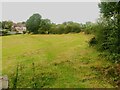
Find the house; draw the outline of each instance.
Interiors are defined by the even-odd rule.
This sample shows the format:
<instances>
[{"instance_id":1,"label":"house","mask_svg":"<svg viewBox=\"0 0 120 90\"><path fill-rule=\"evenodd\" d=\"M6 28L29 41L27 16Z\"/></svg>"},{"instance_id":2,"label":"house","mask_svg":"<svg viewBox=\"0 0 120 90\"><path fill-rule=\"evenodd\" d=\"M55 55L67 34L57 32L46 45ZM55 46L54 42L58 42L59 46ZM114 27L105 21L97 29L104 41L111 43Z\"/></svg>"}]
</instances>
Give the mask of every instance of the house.
<instances>
[{"instance_id":1,"label":"house","mask_svg":"<svg viewBox=\"0 0 120 90\"><path fill-rule=\"evenodd\" d=\"M23 34L24 32L25 30L26 32L26 28L25 24L19 23L15 24L17 23L13 23L12 29L13 33L15 30L16 33Z\"/></svg>"},{"instance_id":2,"label":"house","mask_svg":"<svg viewBox=\"0 0 120 90\"><path fill-rule=\"evenodd\" d=\"M15 26L15 31L16 29L17 33L23 34L24 31L26 31L26 27L21 26L19 27L18 25L16 28Z\"/></svg>"}]
</instances>

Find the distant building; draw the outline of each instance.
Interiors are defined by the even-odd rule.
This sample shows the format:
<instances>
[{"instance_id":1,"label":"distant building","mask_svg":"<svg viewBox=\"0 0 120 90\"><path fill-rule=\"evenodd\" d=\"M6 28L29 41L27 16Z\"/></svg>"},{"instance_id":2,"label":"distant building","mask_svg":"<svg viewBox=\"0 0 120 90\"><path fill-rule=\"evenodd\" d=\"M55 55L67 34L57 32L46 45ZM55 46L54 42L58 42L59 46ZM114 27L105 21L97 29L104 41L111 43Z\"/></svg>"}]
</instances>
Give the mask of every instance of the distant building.
<instances>
[{"instance_id":1,"label":"distant building","mask_svg":"<svg viewBox=\"0 0 120 90\"><path fill-rule=\"evenodd\" d=\"M19 23L15 24L17 23L13 23L12 29L13 33L15 30L16 33L23 34L24 31L26 31L26 27L25 24Z\"/></svg>"}]
</instances>

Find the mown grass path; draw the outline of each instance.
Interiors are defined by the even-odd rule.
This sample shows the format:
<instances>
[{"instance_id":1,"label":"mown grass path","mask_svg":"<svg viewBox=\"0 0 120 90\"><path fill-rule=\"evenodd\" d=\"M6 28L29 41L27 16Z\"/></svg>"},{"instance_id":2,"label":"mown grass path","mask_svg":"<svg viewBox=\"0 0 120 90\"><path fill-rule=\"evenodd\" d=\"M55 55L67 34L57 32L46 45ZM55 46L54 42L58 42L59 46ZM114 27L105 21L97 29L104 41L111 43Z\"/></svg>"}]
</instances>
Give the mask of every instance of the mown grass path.
<instances>
[{"instance_id":1,"label":"mown grass path","mask_svg":"<svg viewBox=\"0 0 120 90\"><path fill-rule=\"evenodd\" d=\"M14 87L13 86L16 70L16 66L19 65L19 71L18 76L17 87L33 87L40 88L44 87L57 88L95 88L93 87L100 88L109 88L113 87L107 80L103 78L101 74L94 70L93 67L102 67L106 66L110 64L109 62L98 57L99 53L88 45L88 42L92 35L85 35L81 33L80 34L52 35L16 35L6 36L2 38L2 53L3 73L4 75L8 75L10 80L10 87Z\"/></svg>"}]
</instances>

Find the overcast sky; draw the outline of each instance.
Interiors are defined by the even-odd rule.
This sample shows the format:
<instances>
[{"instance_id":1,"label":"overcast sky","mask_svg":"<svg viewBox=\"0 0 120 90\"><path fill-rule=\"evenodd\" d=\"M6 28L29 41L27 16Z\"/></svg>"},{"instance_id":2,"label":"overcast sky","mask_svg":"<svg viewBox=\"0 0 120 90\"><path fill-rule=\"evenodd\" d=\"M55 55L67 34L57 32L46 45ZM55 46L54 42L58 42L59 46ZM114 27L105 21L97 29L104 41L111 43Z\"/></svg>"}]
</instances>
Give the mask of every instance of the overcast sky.
<instances>
[{"instance_id":1,"label":"overcast sky","mask_svg":"<svg viewBox=\"0 0 120 90\"><path fill-rule=\"evenodd\" d=\"M2 2L2 20L11 20L15 22L17 22L26 21L31 15L35 13L39 13L43 18L47 18L51 20L52 22L57 23L61 23L67 21L73 21L77 22L84 23L88 21L95 22L95 20L99 17L99 13L98 2L65 2L67 3L63 2L55 2L57 3L53 2Z\"/></svg>"}]
</instances>

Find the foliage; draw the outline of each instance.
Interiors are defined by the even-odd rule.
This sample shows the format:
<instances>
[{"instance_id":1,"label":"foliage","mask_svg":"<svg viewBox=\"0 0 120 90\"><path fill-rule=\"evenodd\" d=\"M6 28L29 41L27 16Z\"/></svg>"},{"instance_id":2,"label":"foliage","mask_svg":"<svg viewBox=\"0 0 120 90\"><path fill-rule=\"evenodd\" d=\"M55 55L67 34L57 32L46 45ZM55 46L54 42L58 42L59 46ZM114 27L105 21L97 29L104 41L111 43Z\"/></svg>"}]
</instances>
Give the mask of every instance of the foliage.
<instances>
[{"instance_id":1,"label":"foliage","mask_svg":"<svg viewBox=\"0 0 120 90\"><path fill-rule=\"evenodd\" d=\"M49 31L49 34L56 34L57 32L57 25L55 23L51 23L51 27Z\"/></svg>"},{"instance_id":2,"label":"foliage","mask_svg":"<svg viewBox=\"0 0 120 90\"><path fill-rule=\"evenodd\" d=\"M65 28L64 33L66 34L67 33L71 33L69 32L74 33L79 33L81 30L80 24L79 23L75 23L75 22L70 21L68 22L62 23L65 24Z\"/></svg>"},{"instance_id":3,"label":"foliage","mask_svg":"<svg viewBox=\"0 0 120 90\"><path fill-rule=\"evenodd\" d=\"M83 29L83 32L85 32L85 34L95 34L98 29L99 25L98 23L86 22L86 24L82 25Z\"/></svg>"},{"instance_id":4,"label":"foliage","mask_svg":"<svg viewBox=\"0 0 120 90\"><path fill-rule=\"evenodd\" d=\"M13 24L13 22L11 21L2 21L2 29L8 29L10 32Z\"/></svg>"},{"instance_id":5,"label":"foliage","mask_svg":"<svg viewBox=\"0 0 120 90\"><path fill-rule=\"evenodd\" d=\"M79 33L81 31L81 27L79 23L74 22L70 21L66 22L65 22L61 24L56 24L58 25L53 24L51 27L50 33L57 34L62 34L75 33Z\"/></svg>"},{"instance_id":6,"label":"foliage","mask_svg":"<svg viewBox=\"0 0 120 90\"><path fill-rule=\"evenodd\" d=\"M49 31L51 27L51 21L48 19L42 19L40 25L39 24L39 28L38 32L41 34L49 34Z\"/></svg>"},{"instance_id":7,"label":"foliage","mask_svg":"<svg viewBox=\"0 0 120 90\"><path fill-rule=\"evenodd\" d=\"M8 35L8 30L6 29L4 29L0 32L2 32L2 36L4 36Z\"/></svg>"},{"instance_id":8,"label":"foliage","mask_svg":"<svg viewBox=\"0 0 120 90\"><path fill-rule=\"evenodd\" d=\"M33 14L27 21L26 23L27 31L28 29L29 33L38 34L49 34L49 33L51 26L51 21L48 19L42 19L41 15L37 14Z\"/></svg>"},{"instance_id":9,"label":"foliage","mask_svg":"<svg viewBox=\"0 0 120 90\"><path fill-rule=\"evenodd\" d=\"M15 76L13 80L13 89L16 89L17 88L18 78L18 72L19 74L18 69L19 66L17 65Z\"/></svg>"},{"instance_id":10,"label":"foliage","mask_svg":"<svg viewBox=\"0 0 120 90\"><path fill-rule=\"evenodd\" d=\"M2 29L2 23L0 21L0 29Z\"/></svg>"},{"instance_id":11,"label":"foliage","mask_svg":"<svg viewBox=\"0 0 120 90\"><path fill-rule=\"evenodd\" d=\"M59 34L63 34L65 29L65 25L63 24L58 24L56 27L56 33Z\"/></svg>"},{"instance_id":12,"label":"foliage","mask_svg":"<svg viewBox=\"0 0 120 90\"><path fill-rule=\"evenodd\" d=\"M120 33L119 35L120 31L120 2L101 2L99 5L101 13L101 16L99 20L98 21L98 25L97 30L95 34L95 37L98 43L97 44L97 48L98 50L108 52L109 58L109 59L113 59L113 61L118 62L120 61L119 55L120 53Z\"/></svg>"},{"instance_id":13,"label":"foliage","mask_svg":"<svg viewBox=\"0 0 120 90\"><path fill-rule=\"evenodd\" d=\"M28 31L23 31L23 34L26 34L27 32Z\"/></svg>"},{"instance_id":14,"label":"foliage","mask_svg":"<svg viewBox=\"0 0 120 90\"><path fill-rule=\"evenodd\" d=\"M91 46L93 46L97 44L97 41L95 37L94 37L90 39L89 44Z\"/></svg>"},{"instance_id":15,"label":"foliage","mask_svg":"<svg viewBox=\"0 0 120 90\"><path fill-rule=\"evenodd\" d=\"M26 24L27 28L30 33L36 34L40 33L38 34L60 34L75 33L79 33L80 32L82 27L81 26L79 23L73 22L71 21L65 22L61 24L57 24L51 23L52 22L48 19L41 19L40 15L33 14L27 21Z\"/></svg>"},{"instance_id":16,"label":"foliage","mask_svg":"<svg viewBox=\"0 0 120 90\"><path fill-rule=\"evenodd\" d=\"M41 22L41 15L37 14L33 14L26 22L26 26L28 31L34 33L32 34L37 34L38 32L39 26Z\"/></svg>"}]
</instances>

